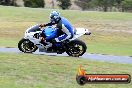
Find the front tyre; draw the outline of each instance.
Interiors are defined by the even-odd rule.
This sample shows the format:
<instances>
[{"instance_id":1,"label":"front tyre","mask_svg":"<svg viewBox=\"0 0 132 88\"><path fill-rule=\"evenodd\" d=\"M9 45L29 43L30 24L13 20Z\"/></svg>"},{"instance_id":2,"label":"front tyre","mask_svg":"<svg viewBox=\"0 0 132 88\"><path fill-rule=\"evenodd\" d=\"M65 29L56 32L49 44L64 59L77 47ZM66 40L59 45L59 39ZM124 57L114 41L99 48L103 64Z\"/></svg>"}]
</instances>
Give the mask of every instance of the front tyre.
<instances>
[{"instance_id":1,"label":"front tyre","mask_svg":"<svg viewBox=\"0 0 132 88\"><path fill-rule=\"evenodd\" d=\"M80 40L74 40L69 43L69 47L67 51L65 52L70 56L77 57L81 56L86 52L87 48L86 44L84 42Z\"/></svg>"},{"instance_id":2,"label":"front tyre","mask_svg":"<svg viewBox=\"0 0 132 88\"><path fill-rule=\"evenodd\" d=\"M19 50L25 53L30 53L35 52L38 48L38 47L34 45L35 44L30 41L30 40L22 38L19 42L18 45Z\"/></svg>"}]
</instances>

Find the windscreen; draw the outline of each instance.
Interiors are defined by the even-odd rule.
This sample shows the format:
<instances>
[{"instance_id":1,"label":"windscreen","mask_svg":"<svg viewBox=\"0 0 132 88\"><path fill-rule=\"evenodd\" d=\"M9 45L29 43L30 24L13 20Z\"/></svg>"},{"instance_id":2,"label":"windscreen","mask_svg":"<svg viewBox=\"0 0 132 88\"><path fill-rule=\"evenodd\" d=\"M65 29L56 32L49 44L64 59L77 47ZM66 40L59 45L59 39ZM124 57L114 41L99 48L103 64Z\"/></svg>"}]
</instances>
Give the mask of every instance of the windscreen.
<instances>
[{"instance_id":1,"label":"windscreen","mask_svg":"<svg viewBox=\"0 0 132 88\"><path fill-rule=\"evenodd\" d=\"M30 27L28 33L32 32L41 31L38 24L37 25Z\"/></svg>"}]
</instances>

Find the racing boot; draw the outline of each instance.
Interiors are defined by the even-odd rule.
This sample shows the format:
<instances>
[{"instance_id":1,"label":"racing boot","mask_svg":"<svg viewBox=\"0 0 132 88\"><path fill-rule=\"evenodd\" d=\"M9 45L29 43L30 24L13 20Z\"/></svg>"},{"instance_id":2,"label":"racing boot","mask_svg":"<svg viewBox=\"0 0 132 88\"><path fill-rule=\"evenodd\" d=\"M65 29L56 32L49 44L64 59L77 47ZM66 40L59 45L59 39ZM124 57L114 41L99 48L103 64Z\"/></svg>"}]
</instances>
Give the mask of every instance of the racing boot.
<instances>
[{"instance_id":1,"label":"racing boot","mask_svg":"<svg viewBox=\"0 0 132 88\"><path fill-rule=\"evenodd\" d=\"M44 45L44 49L45 47L46 49L52 46L53 45L49 42L45 42L47 41L42 37L41 41L39 42Z\"/></svg>"}]
</instances>

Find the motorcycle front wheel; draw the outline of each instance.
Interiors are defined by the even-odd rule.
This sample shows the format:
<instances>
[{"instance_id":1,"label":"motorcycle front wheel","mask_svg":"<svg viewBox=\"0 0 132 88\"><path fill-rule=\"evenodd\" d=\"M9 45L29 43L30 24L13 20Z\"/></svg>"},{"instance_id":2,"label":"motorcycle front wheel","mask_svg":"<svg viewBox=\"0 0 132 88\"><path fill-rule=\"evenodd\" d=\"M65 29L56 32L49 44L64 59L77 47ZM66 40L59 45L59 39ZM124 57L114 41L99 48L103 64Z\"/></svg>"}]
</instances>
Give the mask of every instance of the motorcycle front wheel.
<instances>
[{"instance_id":1,"label":"motorcycle front wheel","mask_svg":"<svg viewBox=\"0 0 132 88\"><path fill-rule=\"evenodd\" d=\"M77 57L81 56L86 52L87 48L86 44L82 41L80 40L75 40L71 41L68 45L69 46L66 52L69 56Z\"/></svg>"},{"instance_id":2,"label":"motorcycle front wheel","mask_svg":"<svg viewBox=\"0 0 132 88\"><path fill-rule=\"evenodd\" d=\"M35 44L30 41L30 40L22 38L19 42L18 45L19 50L25 53L30 53L35 52L38 48L38 47L34 45Z\"/></svg>"}]
</instances>

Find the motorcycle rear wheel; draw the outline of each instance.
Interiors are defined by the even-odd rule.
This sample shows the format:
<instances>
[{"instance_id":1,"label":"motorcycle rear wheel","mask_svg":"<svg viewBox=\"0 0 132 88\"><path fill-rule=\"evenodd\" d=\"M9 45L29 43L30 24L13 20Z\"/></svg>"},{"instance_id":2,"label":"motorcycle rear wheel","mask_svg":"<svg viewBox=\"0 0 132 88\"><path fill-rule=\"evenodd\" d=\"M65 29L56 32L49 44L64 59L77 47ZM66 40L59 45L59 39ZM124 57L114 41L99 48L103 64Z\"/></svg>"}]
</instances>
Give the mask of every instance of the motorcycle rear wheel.
<instances>
[{"instance_id":1,"label":"motorcycle rear wheel","mask_svg":"<svg viewBox=\"0 0 132 88\"><path fill-rule=\"evenodd\" d=\"M30 53L34 52L39 48L33 44L30 40L22 38L19 42L18 45L19 50L25 53Z\"/></svg>"},{"instance_id":2,"label":"motorcycle rear wheel","mask_svg":"<svg viewBox=\"0 0 132 88\"><path fill-rule=\"evenodd\" d=\"M70 56L77 57L81 56L86 52L87 48L86 44L84 42L80 40L74 40L69 43L69 47L67 51L65 52Z\"/></svg>"}]
</instances>

